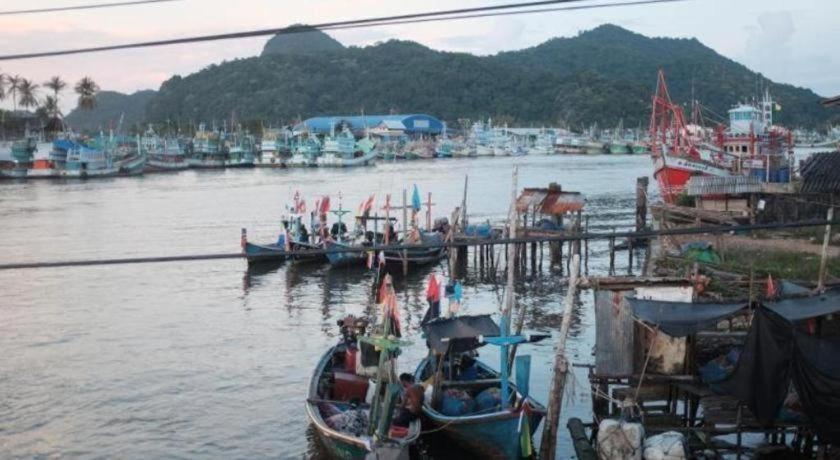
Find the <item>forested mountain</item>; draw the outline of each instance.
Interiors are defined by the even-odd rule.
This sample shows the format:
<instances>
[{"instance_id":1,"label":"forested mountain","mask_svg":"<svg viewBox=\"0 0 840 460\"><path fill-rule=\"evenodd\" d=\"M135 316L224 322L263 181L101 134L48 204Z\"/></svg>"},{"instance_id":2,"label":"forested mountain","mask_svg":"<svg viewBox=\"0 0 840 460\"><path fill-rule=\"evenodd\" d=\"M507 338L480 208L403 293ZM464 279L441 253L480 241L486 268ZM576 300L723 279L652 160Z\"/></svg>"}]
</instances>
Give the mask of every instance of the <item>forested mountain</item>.
<instances>
[{"instance_id":1,"label":"forested mountain","mask_svg":"<svg viewBox=\"0 0 840 460\"><path fill-rule=\"evenodd\" d=\"M260 119L274 124L317 115L344 113L425 112L453 122L459 118L478 119L488 117L518 125L562 124L576 129L594 122L602 126L614 126L621 118L628 127L648 124L649 106L659 67L665 69L673 98L688 103L692 90L699 101L723 116L731 105L757 95L760 86L768 86L782 108L776 119L786 125L816 127L829 121L840 122L840 115L818 105L819 97L809 90L772 82L692 39L648 38L616 26L604 25L571 38L555 38L535 47L488 56L435 51L413 42L394 40L365 47L344 47L321 32L277 36L268 41L261 56L213 65L187 77L175 76L164 83L147 107L146 116L153 121L175 120L189 122L235 118L240 121Z\"/></svg>"},{"instance_id":2,"label":"forested mountain","mask_svg":"<svg viewBox=\"0 0 840 460\"><path fill-rule=\"evenodd\" d=\"M87 110L76 108L65 117L65 121L73 130L93 131L101 129L106 131L111 126L115 127L123 115L123 125L128 128L145 122L145 111L148 103L157 92L151 90L137 91L131 95L110 91L101 91L97 94L95 107L91 110Z\"/></svg>"},{"instance_id":3,"label":"forested mountain","mask_svg":"<svg viewBox=\"0 0 840 460\"><path fill-rule=\"evenodd\" d=\"M263 49L261 56L274 55L303 54L317 54L327 52L340 51L345 48L342 44L330 36L315 29L309 31L283 35L277 35L268 40ZM293 27L298 27L302 29L308 28L302 25L294 25Z\"/></svg>"}]
</instances>

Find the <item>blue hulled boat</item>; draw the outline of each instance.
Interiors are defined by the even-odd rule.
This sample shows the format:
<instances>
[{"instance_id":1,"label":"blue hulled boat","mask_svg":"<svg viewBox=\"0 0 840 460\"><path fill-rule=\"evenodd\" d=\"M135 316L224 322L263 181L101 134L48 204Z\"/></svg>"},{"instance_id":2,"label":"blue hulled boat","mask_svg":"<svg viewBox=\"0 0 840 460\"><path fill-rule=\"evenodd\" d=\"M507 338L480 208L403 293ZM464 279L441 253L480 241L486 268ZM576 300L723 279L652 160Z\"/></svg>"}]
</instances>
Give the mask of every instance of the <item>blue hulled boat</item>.
<instances>
[{"instance_id":1,"label":"blue hulled boat","mask_svg":"<svg viewBox=\"0 0 840 460\"><path fill-rule=\"evenodd\" d=\"M527 337L506 335L488 315L434 319L422 326L430 347L430 355L420 363L415 373L416 381L433 382L432 400L424 402L423 411L427 430L435 429L462 448L476 454L478 458L511 459L530 458L533 454L532 437L546 412L544 407L528 395L530 368L530 356L519 356L516 361L516 385L508 381L507 358L509 345L536 340ZM501 373L477 359L476 349L486 344L498 345L501 350Z\"/></svg>"}]
</instances>

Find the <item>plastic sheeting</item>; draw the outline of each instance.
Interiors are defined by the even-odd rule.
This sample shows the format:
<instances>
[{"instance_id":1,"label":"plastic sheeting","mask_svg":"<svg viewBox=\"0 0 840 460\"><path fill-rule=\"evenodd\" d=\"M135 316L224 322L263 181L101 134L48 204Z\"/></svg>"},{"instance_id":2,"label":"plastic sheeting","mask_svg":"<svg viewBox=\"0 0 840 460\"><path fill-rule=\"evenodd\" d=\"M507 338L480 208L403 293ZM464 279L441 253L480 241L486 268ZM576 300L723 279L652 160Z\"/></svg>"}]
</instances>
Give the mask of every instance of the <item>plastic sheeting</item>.
<instances>
[{"instance_id":1,"label":"plastic sheeting","mask_svg":"<svg viewBox=\"0 0 840 460\"><path fill-rule=\"evenodd\" d=\"M793 323L768 308L758 308L756 312L737 366L731 375L720 384L723 389L746 404L760 421L769 424L776 420L792 383L798 395L804 410L818 434L832 442L840 442L840 364L837 359L840 354L840 343L835 340L810 336L796 329ZM819 308L805 308L811 312L823 311ZM801 318L804 313L800 312L794 318Z\"/></svg>"},{"instance_id":2,"label":"plastic sheeting","mask_svg":"<svg viewBox=\"0 0 840 460\"><path fill-rule=\"evenodd\" d=\"M840 311L840 289L833 289L818 296L814 296L788 299L766 304L766 307L789 321L798 321L825 315L838 312Z\"/></svg>"},{"instance_id":3,"label":"plastic sheeting","mask_svg":"<svg viewBox=\"0 0 840 460\"><path fill-rule=\"evenodd\" d=\"M422 327L430 347L438 353L444 353L450 350L457 353L477 348L482 345L478 342L478 336L497 336L501 333L498 326L489 315L477 315L475 316L461 316L450 318L440 318L427 323Z\"/></svg>"},{"instance_id":4,"label":"plastic sheeting","mask_svg":"<svg viewBox=\"0 0 840 460\"><path fill-rule=\"evenodd\" d=\"M720 321L735 315L748 307L747 303L721 304L677 302L646 300L628 297L627 301L633 312L634 317L646 323L656 327L668 335L675 337L683 337L707 329L712 328Z\"/></svg>"}]
</instances>

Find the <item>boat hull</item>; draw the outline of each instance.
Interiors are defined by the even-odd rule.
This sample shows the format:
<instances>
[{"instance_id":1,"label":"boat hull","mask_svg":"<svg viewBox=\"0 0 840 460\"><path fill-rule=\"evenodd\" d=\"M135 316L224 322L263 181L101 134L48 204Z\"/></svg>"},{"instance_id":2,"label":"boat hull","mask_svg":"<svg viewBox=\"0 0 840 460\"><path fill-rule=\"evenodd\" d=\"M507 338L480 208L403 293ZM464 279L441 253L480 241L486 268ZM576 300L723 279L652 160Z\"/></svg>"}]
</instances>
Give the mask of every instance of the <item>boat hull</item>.
<instances>
[{"instance_id":1,"label":"boat hull","mask_svg":"<svg viewBox=\"0 0 840 460\"><path fill-rule=\"evenodd\" d=\"M545 415L545 408L528 396L527 401L531 408L530 415L523 415L521 409L474 415L456 416L446 416L435 410L428 404L423 405L424 421L424 430L439 430L441 434L462 448L476 455L476 458L501 459L517 459L524 458L521 453L520 417L527 416L532 437ZM425 358L419 365L415 373L415 379L422 381L431 367L429 358ZM478 360L477 364L483 372L499 377L498 373ZM516 391L516 387L511 383L511 391Z\"/></svg>"},{"instance_id":2,"label":"boat hull","mask_svg":"<svg viewBox=\"0 0 840 460\"><path fill-rule=\"evenodd\" d=\"M355 266L360 267L364 267L367 257L367 252L339 252L343 249L351 247L350 245L327 240L326 245L327 252L326 256L331 266L338 267L350 267Z\"/></svg>"},{"instance_id":3,"label":"boat hull","mask_svg":"<svg viewBox=\"0 0 840 460\"><path fill-rule=\"evenodd\" d=\"M398 440L374 440L368 437L358 437L332 429L324 420L320 413L317 401L323 401L323 397L318 391L322 374L332 371L331 362L335 347L331 347L322 357L313 373L310 383L306 405L307 416L319 439L331 457L340 459L363 460L409 460L409 446L419 438L421 427L419 419L410 423L407 437Z\"/></svg>"},{"instance_id":4,"label":"boat hull","mask_svg":"<svg viewBox=\"0 0 840 460\"><path fill-rule=\"evenodd\" d=\"M249 264L272 262L278 262L286 260L289 256L289 255L284 246L280 246L275 244L270 244L264 245L247 242L243 252Z\"/></svg>"},{"instance_id":5,"label":"boat hull","mask_svg":"<svg viewBox=\"0 0 840 460\"><path fill-rule=\"evenodd\" d=\"M666 203L675 204L679 196L685 192L687 183L692 176L710 176L725 177L733 175L727 170L705 162L697 161L686 158L675 157L667 155L661 155L654 159L654 176L659 186L661 196Z\"/></svg>"},{"instance_id":6,"label":"boat hull","mask_svg":"<svg viewBox=\"0 0 840 460\"><path fill-rule=\"evenodd\" d=\"M317 159L317 166L322 167L336 167L340 168L345 167L351 167L370 166L374 165L374 161L375 153L368 153L370 154L355 158L343 158L333 155L327 154L322 156Z\"/></svg>"},{"instance_id":7,"label":"boat hull","mask_svg":"<svg viewBox=\"0 0 840 460\"><path fill-rule=\"evenodd\" d=\"M220 158L188 158L187 162L190 168L202 169L206 169L225 168L225 161Z\"/></svg>"}]
</instances>

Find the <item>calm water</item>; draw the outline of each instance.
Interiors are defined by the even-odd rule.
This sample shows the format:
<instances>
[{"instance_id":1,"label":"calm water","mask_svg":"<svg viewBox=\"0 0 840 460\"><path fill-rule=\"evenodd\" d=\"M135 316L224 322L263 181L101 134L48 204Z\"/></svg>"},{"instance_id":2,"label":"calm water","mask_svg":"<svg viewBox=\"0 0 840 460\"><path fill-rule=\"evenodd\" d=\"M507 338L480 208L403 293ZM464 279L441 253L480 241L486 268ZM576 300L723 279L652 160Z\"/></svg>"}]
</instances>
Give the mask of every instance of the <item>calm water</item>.
<instances>
[{"instance_id":1,"label":"calm water","mask_svg":"<svg viewBox=\"0 0 840 460\"><path fill-rule=\"evenodd\" d=\"M0 457L221 458L302 458L322 455L308 428L303 403L311 369L325 349L336 341L335 321L347 314L363 314L372 278L369 273L290 264L248 274L244 260L5 271L0 273ZM592 230L632 226L635 178L651 171L648 157L614 156L553 156L386 164L362 170L251 170L197 171L85 182L0 183L0 262L13 262L126 256L237 252L240 228L247 227L251 241L274 241L283 206L298 189L311 206L317 195L330 194L335 205L340 191L346 207L353 209L374 191L380 207L387 192L401 200L401 190L416 183L424 195L430 190L440 215L448 215L461 199L464 175L469 174L468 208L471 221L503 221L508 207L512 164L520 164L520 186L544 186L553 181L586 194ZM560 324L564 292L546 266L545 272L526 278L518 287L518 300L528 306L527 329L556 334ZM414 344L401 356L400 370L412 371L425 352L416 328L425 310L425 270L397 280L404 326ZM569 351L573 362L591 363L595 331L591 292L583 292L577 305ZM465 281L465 313L498 312L498 287L472 270ZM525 347L533 356L532 394L546 402L553 355L553 341ZM585 372L575 368L575 385L562 415L587 418L590 401ZM590 273L606 272L606 245L593 243ZM441 457L439 446L432 442L423 449L426 457ZM567 432L561 428L562 457L571 455ZM483 349L483 359L498 363L496 350Z\"/></svg>"}]
</instances>

